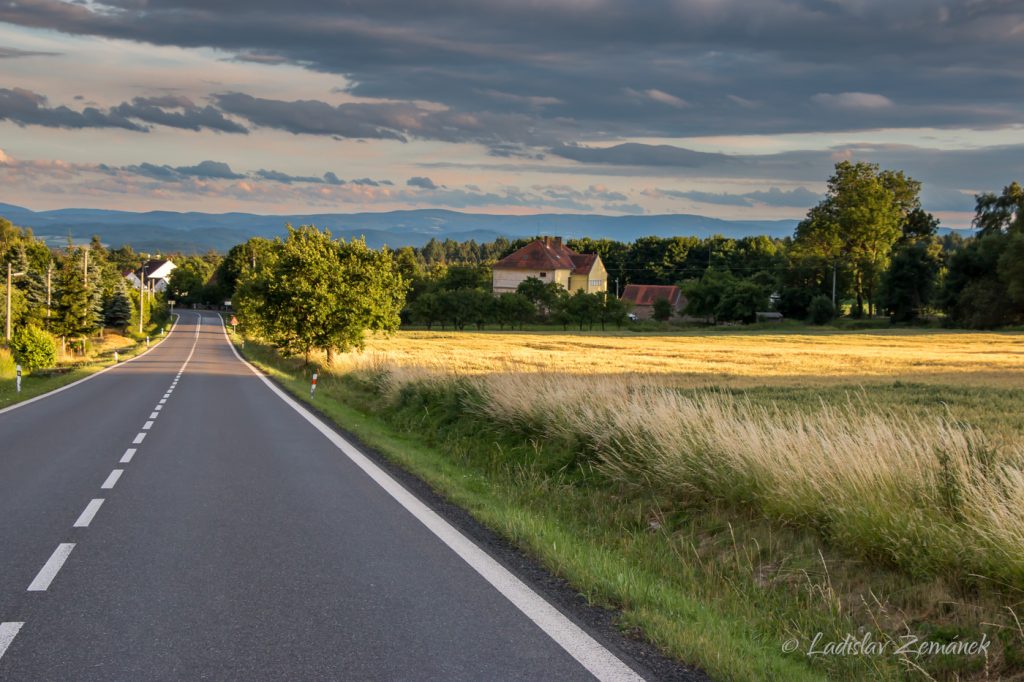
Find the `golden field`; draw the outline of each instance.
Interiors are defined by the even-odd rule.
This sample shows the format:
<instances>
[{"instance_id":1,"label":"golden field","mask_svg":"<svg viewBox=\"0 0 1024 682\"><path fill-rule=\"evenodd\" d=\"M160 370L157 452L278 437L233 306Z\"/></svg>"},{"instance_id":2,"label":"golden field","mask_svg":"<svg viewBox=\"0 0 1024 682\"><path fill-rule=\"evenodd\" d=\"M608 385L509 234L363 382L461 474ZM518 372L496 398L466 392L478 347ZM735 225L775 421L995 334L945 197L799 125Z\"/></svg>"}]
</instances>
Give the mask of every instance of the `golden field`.
<instances>
[{"instance_id":1,"label":"golden field","mask_svg":"<svg viewBox=\"0 0 1024 682\"><path fill-rule=\"evenodd\" d=\"M1019 334L904 330L861 332L768 332L737 329L656 335L539 333L407 332L371 339L367 353L345 356L333 371L375 374L379 386L392 395L416 386L454 387L467 410L516 431L573 441L597 456L596 466L612 479L667 488L680 498L724 501L778 520L827 527L833 540L860 555L880 555L913 571L986 575L1024 586L1024 391L1024 336Z\"/></svg>"},{"instance_id":2,"label":"golden field","mask_svg":"<svg viewBox=\"0 0 1024 682\"><path fill-rule=\"evenodd\" d=\"M897 381L979 387L1024 388L1024 334L951 331L912 331L749 333L729 330L652 335L631 333L467 332L402 332L390 337L373 337L368 342L368 356L353 358L358 363L376 355L385 357L388 365L469 374L531 370L576 375L640 373L660 384L680 387L843 384L850 385Z\"/></svg>"}]
</instances>

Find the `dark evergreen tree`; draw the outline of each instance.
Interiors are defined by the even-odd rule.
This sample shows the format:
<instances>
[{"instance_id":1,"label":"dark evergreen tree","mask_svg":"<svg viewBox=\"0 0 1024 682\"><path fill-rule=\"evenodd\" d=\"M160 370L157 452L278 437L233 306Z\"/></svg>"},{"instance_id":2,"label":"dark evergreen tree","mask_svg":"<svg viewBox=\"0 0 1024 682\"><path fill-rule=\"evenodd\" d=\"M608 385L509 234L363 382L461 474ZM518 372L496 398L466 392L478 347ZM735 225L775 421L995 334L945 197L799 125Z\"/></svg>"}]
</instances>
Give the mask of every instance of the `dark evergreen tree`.
<instances>
[{"instance_id":1,"label":"dark evergreen tree","mask_svg":"<svg viewBox=\"0 0 1024 682\"><path fill-rule=\"evenodd\" d=\"M56 289L53 326L55 333L62 337L62 343L69 339L84 337L96 328L96 319L90 294L85 285L80 264L71 259L65 262L60 269Z\"/></svg>"},{"instance_id":2,"label":"dark evergreen tree","mask_svg":"<svg viewBox=\"0 0 1024 682\"><path fill-rule=\"evenodd\" d=\"M108 327L124 330L129 326L133 317L133 306L126 286L123 282L106 301L104 308L104 322Z\"/></svg>"}]
</instances>

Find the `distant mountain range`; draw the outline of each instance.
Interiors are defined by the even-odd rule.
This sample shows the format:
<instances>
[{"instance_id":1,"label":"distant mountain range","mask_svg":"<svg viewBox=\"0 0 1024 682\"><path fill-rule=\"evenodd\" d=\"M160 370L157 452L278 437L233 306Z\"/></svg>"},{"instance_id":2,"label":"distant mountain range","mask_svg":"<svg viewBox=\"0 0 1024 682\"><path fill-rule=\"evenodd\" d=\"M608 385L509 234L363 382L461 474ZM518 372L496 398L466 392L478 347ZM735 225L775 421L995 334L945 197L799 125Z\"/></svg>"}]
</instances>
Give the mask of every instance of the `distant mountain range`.
<instances>
[{"instance_id":1,"label":"distant mountain range","mask_svg":"<svg viewBox=\"0 0 1024 682\"><path fill-rule=\"evenodd\" d=\"M364 236L371 247L421 246L432 238L487 242L501 236L513 239L544 234L569 238L579 237L606 238L629 242L644 236L723 236L737 238L756 235L779 237L792 235L798 220L735 221L688 214L621 216L574 214L542 214L526 216L479 214L431 209L343 214L267 215L240 213L215 214L195 212L182 213L165 211L133 212L97 209L67 209L36 211L0 202L0 215L21 227L31 227L36 235L55 245L60 245L70 236L76 242L86 241L95 233L107 245L117 247L127 243L141 252L204 252L212 248L222 252L256 235L270 238L285 234L285 225L314 224L344 238Z\"/></svg>"}]
</instances>

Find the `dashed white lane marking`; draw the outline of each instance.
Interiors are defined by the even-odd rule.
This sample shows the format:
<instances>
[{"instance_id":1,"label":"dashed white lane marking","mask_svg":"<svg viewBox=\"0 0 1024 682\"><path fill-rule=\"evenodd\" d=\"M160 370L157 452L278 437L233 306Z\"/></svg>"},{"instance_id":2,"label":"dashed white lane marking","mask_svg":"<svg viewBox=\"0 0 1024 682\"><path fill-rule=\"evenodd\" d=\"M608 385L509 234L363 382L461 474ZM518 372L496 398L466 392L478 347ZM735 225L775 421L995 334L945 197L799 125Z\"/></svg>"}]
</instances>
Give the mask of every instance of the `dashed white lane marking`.
<instances>
[{"instance_id":1,"label":"dashed white lane marking","mask_svg":"<svg viewBox=\"0 0 1024 682\"><path fill-rule=\"evenodd\" d=\"M155 411L151 413L150 418L151 419L155 419L159 416L159 412Z\"/></svg>"},{"instance_id":2,"label":"dashed white lane marking","mask_svg":"<svg viewBox=\"0 0 1024 682\"><path fill-rule=\"evenodd\" d=\"M145 438L146 437L146 433L140 433L142 432L138 433L133 441L133 444L141 444Z\"/></svg>"},{"instance_id":3,"label":"dashed white lane marking","mask_svg":"<svg viewBox=\"0 0 1024 682\"><path fill-rule=\"evenodd\" d=\"M60 543L56 549L47 561L29 586L27 591L46 591L67 559L71 552L75 548L75 543Z\"/></svg>"},{"instance_id":4,"label":"dashed white lane marking","mask_svg":"<svg viewBox=\"0 0 1024 682\"><path fill-rule=\"evenodd\" d=\"M158 405L154 407L154 413L158 413L159 412L163 409L163 405L162 404L158 404Z\"/></svg>"},{"instance_id":5,"label":"dashed white lane marking","mask_svg":"<svg viewBox=\"0 0 1024 682\"><path fill-rule=\"evenodd\" d=\"M242 358L228 337L225 325L223 329L225 339L235 356L284 402L308 422L431 532L596 678L604 682L642 682L643 678L631 668L453 526L425 504L335 431L263 375L253 366Z\"/></svg>"},{"instance_id":6,"label":"dashed white lane marking","mask_svg":"<svg viewBox=\"0 0 1024 682\"><path fill-rule=\"evenodd\" d=\"M23 622L4 622L0 624L0 658L2 658L8 648L24 624Z\"/></svg>"},{"instance_id":7,"label":"dashed white lane marking","mask_svg":"<svg viewBox=\"0 0 1024 682\"><path fill-rule=\"evenodd\" d=\"M167 402L167 398L163 398L159 401L159 405L162 405L166 403Z\"/></svg>"},{"instance_id":8,"label":"dashed white lane marking","mask_svg":"<svg viewBox=\"0 0 1024 682\"><path fill-rule=\"evenodd\" d=\"M114 469L108 476L107 478L101 486L101 489L112 489L116 484L123 473L123 469Z\"/></svg>"},{"instance_id":9,"label":"dashed white lane marking","mask_svg":"<svg viewBox=\"0 0 1024 682\"><path fill-rule=\"evenodd\" d=\"M150 420L145 422L142 428L144 430L149 430L153 427L154 421Z\"/></svg>"},{"instance_id":10,"label":"dashed white lane marking","mask_svg":"<svg viewBox=\"0 0 1024 682\"><path fill-rule=\"evenodd\" d=\"M79 528L83 528L88 527L105 500L101 499L92 499L83 511L74 524L74 527Z\"/></svg>"},{"instance_id":11,"label":"dashed white lane marking","mask_svg":"<svg viewBox=\"0 0 1024 682\"><path fill-rule=\"evenodd\" d=\"M125 452L121 459L120 458L120 463L124 463L126 464L130 462L138 450L134 448L128 448Z\"/></svg>"}]
</instances>

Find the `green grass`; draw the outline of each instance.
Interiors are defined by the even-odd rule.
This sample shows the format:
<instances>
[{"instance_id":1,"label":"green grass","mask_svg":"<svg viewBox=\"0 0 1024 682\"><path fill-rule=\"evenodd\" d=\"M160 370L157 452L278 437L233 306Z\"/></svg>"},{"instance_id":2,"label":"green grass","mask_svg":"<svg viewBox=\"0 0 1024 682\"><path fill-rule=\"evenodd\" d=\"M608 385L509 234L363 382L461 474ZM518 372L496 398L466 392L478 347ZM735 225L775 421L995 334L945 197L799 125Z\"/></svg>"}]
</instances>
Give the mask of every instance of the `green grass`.
<instances>
[{"instance_id":1,"label":"green grass","mask_svg":"<svg viewBox=\"0 0 1024 682\"><path fill-rule=\"evenodd\" d=\"M1024 671L1024 632L1013 625L1021 594L981 589L939 577L912 577L883 564L844 554L807 529L778 524L739 509L705 503L693 507L648 489L611 483L591 469L576 443L544 440L498 426L466 409L466 386L416 384L386 398L371 378L324 373L313 404L323 413L537 559L596 604L620 610L619 626L628 633L640 633L669 655L707 670L716 679L748 680L867 679L966 679L983 676L985 660L960 655L915 660L888 656L836 656L808 658L803 652L814 633L823 632L825 641L869 631L878 639L912 633L935 639L974 639L984 632L997 643L990 652L988 673L996 676ZM915 399L929 404L953 397L984 422L985 391L895 384L869 388L865 398L896 409ZM308 379L299 362L278 357L272 350L249 340L243 352L299 399L308 402ZM821 389L770 389L743 390L752 402L775 400L798 410L823 398ZM1007 409L1020 404L1019 391L997 397ZM782 643L795 637L802 643L798 652L783 654Z\"/></svg>"},{"instance_id":2,"label":"green grass","mask_svg":"<svg viewBox=\"0 0 1024 682\"><path fill-rule=\"evenodd\" d=\"M131 342L121 346L106 348L103 352L93 353L84 358L62 364L53 369L41 370L34 373L23 372L21 393L16 391L16 364L7 348L0 348L0 409L41 395L84 378L114 364L113 354L116 349L122 362L146 350L145 335L130 334ZM155 338L160 329L168 327L167 323L154 323L147 328L146 332Z\"/></svg>"}]
</instances>

